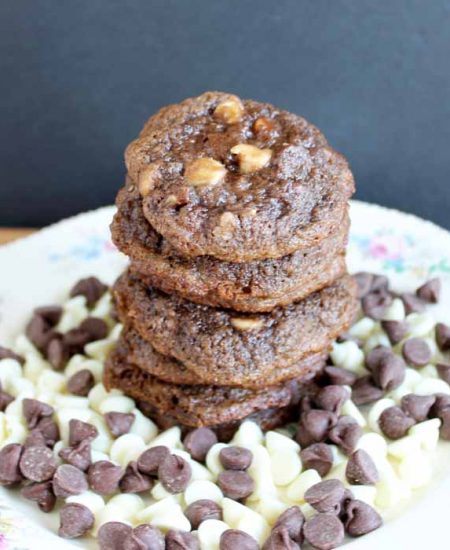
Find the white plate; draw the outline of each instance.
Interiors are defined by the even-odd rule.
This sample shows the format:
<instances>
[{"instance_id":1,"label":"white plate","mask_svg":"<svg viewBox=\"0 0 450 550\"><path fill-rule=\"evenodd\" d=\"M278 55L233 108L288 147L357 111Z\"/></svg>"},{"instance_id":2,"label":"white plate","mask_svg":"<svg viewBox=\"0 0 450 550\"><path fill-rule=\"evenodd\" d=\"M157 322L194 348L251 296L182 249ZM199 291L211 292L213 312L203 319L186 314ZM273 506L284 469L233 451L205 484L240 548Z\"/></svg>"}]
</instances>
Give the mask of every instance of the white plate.
<instances>
[{"instance_id":1,"label":"white plate","mask_svg":"<svg viewBox=\"0 0 450 550\"><path fill-rule=\"evenodd\" d=\"M5 345L22 329L33 307L63 299L74 282L82 276L95 275L110 284L126 265L126 258L115 250L109 239L109 224L114 211L113 207L106 207L61 222L21 241L0 247L0 342ZM350 271L365 270L387 273L397 290L412 290L430 276L440 276L443 283L442 305L435 307L437 318L450 321L450 234L439 227L410 215L355 201L351 208L352 225L348 261ZM450 516L450 444L441 444L436 459L436 474L432 484L414 499L405 510L401 510L378 531L342 546L354 550L406 550L444 548L449 547L447 526ZM46 515L38 511L35 506L21 499L18 494L0 488L0 550L88 548L91 544L65 541L52 534L58 522L55 514Z\"/></svg>"}]
</instances>

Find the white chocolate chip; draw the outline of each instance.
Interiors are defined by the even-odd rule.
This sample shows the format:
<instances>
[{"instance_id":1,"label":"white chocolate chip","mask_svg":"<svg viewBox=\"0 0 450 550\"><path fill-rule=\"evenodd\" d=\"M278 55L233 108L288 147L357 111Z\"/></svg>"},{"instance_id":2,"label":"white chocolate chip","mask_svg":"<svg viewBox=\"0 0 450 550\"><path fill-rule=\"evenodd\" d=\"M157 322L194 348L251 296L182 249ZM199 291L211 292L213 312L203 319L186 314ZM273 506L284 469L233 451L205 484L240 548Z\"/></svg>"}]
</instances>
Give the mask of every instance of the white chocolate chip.
<instances>
[{"instance_id":1,"label":"white chocolate chip","mask_svg":"<svg viewBox=\"0 0 450 550\"><path fill-rule=\"evenodd\" d=\"M104 414L110 412L130 413L131 411L135 409L135 405L134 400L128 397L124 396L108 396L100 403L99 408L99 413Z\"/></svg>"},{"instance_id":2,"label":"white chocolate chip","mask_svg":"<svg viewBox=\"0 0 450 550\"><path fill-rule=\"evenodd\" d=\"M363 317L350 328L348 332L350 336L357 338L364 339L368 338L376 325L375 321L368 317Z\"/></svg>"},{"instance_id":3,"label":"white chocolate chip","mask_svg":"<svg viewBox=\"0 0 450 550\"><path fill-rule=\"evenodd\" d=\"M353 340L349 340L341 343L334 342L330 356L334 365L338 366L359 374L364 372L364 353Z\"/></svg>"},{"instance_id":4,"label":"white chocolate chip","mask_svg":"<svg viewBox=\"0 0 450 550\"><path fill-rule=\"evenodd\" d=\"M224 522L219 520L209 519L201 523L198 529L198 536L201 548L207 550L219 550L220 538L223 532L229 529L229 526Z\"/></svg>"},{"instance_id":5,"label":"white chocolate chip","mask_svg":"<svg viewBox=\"0 0 450 550\"><path fill-rule=\"evenodd\" d=\"M248 144L239 144L231 148L231 153L236 155L238 159L240 171L244 174L252 173L261 169L269 163L272 156L272 149L261 149L255 146Z\"/></svg>"},{"instance_id":6,"label":"white chocolate chip","mask_svg":"<svg viewBox=\"0 0 450 550\"><path fill-rule=\"evenodd\" d=\"M148 449L149 448L162 445L167 447L172 450L176 448L180 448L182 446L181 441L181 430L177 425L162 432L152 439L148 445Z\"/></svg>"},{"instance_id":7,"label":"white chocolate chip","mask_svg":"<svg viewBox=\"0 0 450 550\"><path fill-rule=\"evenodd\" d=\"M186 166L185 177L190 185L200 187L217 185L225 178L227 171L223 164L211 158L201 158L192 162Z\"/></svg>"},{"instance_id":8,"label":"white chocolate chip","mask_svg":"<svg viewBox=\"0 0 450 550\"><path fill-rule=\"evenodd\" d=\"M130 433L140 436L144 441L146 443L148 443L156 437L158 433L158 429L155 423L147 417L138 409L134 408L131 412L134 414L135 418L129 432Z\"/></svg>"},{"instance_id":9,"label":"white chocolate chip","mask_svg":"<svg viewBox=\"0 0 450 550\"><path fill-rule=\"evenodd\" d=\"M439 431L441 423L441 419L435 418L417 424L413 426L409 430L409 435L413 437L418 440L422 449L426 451L431 451L436 449L439 439Z\"/></svg>"},{"instance_id":10,"label":"white chocolate chip","mask_svg":"<svg viewBox=\"0 0 450 550\"><path fill-rule=\"evenodd\" d=\"M379 427L378 420L381 415L383 411L395 405L395 401L389 398L385 398L377 401L372 405L368 413L367 418L368 424L372 431L382 433Z\"/></svg>"},{"instance_id":11,"label":"white chocolate chip","mask_svg":"<svg viewBox=\"0 0 450 550\"><path fill-rule=\"evenodd\" d=\"M264 320L260 318L255 318L245 317L239 318L231 318L231 323L233 327L241 331L256 330L260 329L264 325Z\"/></svg>"},{"instance_id":12,"label":"white chocolate chip","mask_svg":"<svg viewBox=\"0 0 450 550\"><path fill-rule=\"evenodd\" d=\"M222 492L218 486L214 483L210 481L204 480L196 480L189 484L185 491L184 496L185 501L187 506L194 502L201 499L206 499L211 500L219 504L221 503L224 497Z\"/></svg>"},{"instance_id":13,"label":"white chocolate chip","mask_svg":"<svg viewBox=\"0 0 450 550\"><path fill-rule=\"evenodd\" d=\"M142 438L134 434L127 433L119 437L112 443L110 451L111 459L124 467L126 467L130 461L136 460L142 453L145 449L145 444Z\"/></svg>"},{"instance_id":14,"label":"white chocolate chip","mask_svg":"<svg viewBox=\"0 0 450 550\"><path fill-rule=\"evenodd\" d=\"M247 420L242 423L239 428L236 432L232 440L231 444L244 447L252 450L254 446L259 446L263 444L264 438L263 433L261 429L258 424L252 421Z\"/></svg>"},{"instance_id":15,"label":"white chocolate chip","mask_svg":"<svg viewBox=\"0 0 450 550\"><path fill-rule=\"evenodd\" d=\"M403 301L399 298L395 298L392 302L386 309L383 315L383 320L392 320L401 321L405 319L405 309Z\"/></svg>"},{"instance_id":16,"label":"white chocolate chip","mask_svg":"<svg viewBox=\"0 0 450 550\"><path fill-rule=\"evenodd\" d=\"M224 469L220 461L219 456L221 450L227 447L227 445L223 443L215 443L210 449L207 454L205 462L207 467L214 477L216 478Z\"/></svg>"},{"instance_id":17,"label":"white chocolate chip","mask_svg":"<svg viewBox=\"0 0 450 550\"><path fill-rule=\"evenodd\" d=\"M282 450L290 450L296 452L300 452L300 445L290 437L275 431L270 431L266 432L265 443L267 449L270 455L271 454L278 452Z\"/></svg>"},{"instance_id":18,"label":"white chocolate chip","mask_svg":"<svg viewBox=\"0 0 450 550\"><path fill-rule=\"evenodd\" d=\"M315 484L320 482L321 478L317 471L312 469L304 471L299 475L297 479L292 482L287 488L286 495L290 501L296 503L300 503L304 501L304 495L307 490Z\"/></svg>"},{"instance_id":19,"label":"white chocolate chip","mask_svg":"<svg viewBox=\"0 0 450 550\"><path fill-rule=\"evenodd\" d=\"M274 483L278 486L285 486L291 483L300 473L302 469L302 465L298 451L283 449L276 452L272 453L270 457L271 461L271 470Z\"/></svg>"}]
</instances>

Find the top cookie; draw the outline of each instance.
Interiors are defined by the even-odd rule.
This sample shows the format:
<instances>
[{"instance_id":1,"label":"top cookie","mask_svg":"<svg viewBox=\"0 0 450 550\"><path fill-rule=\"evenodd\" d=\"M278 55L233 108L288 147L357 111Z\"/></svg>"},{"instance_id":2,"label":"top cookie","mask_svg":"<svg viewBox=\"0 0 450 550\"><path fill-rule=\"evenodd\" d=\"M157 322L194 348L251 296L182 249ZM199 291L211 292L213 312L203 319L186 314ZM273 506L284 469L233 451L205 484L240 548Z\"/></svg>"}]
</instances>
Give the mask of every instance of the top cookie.
<instances>
[{"instance_id":1,"label":"top cookie","mask_svg":"<svg viewBox=\"0 0 450 550\"><path fill-rule=\"evenodd\" d=\"M218 92L208 92L202 95L162 109L147 121L138 139L128 146L125 156L129 175L140 191L144 214L153 227L182 255L190 257L208 255L227 261L240 262L281 257L301 248L317 244L337 229L354 188L353 176L345 159L331 148L319 130L301 117L266 104Z\"/></svg>"}]
</instances>

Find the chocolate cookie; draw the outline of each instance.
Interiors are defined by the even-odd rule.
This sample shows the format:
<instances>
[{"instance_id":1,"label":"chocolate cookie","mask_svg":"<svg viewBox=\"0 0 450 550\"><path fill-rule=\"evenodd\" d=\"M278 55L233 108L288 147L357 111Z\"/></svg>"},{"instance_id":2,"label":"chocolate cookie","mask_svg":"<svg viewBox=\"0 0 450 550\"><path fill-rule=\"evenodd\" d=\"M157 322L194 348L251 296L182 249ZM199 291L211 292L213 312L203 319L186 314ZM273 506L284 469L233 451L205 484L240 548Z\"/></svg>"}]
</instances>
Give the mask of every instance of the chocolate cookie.
<instances>
[{"instance_id":1,"label":"chocolate cookie","mask_svg":"<svg viewBox=\"0 0 450 550\"><path fill-rule=\"evenodd\" d=\"M310 295L303 301L265 313L244 315L228 310L217 309L192 303L177 297L167 295L144 285L125 272L116 282L113 289L119 318L125 324L129 324L161 354L174 357L191 369L222 371L222 375L237 380L257 383L275 369L286 367L313 353L326 351L334 338L348 329L356 311L355 284L352 277L345 276L329 287Z\"/></svg>"},{"instance_id":2,"label":"chocolate cookie","mask_svg":"<svg viewBox=\"0 0 450 550\"><path fill-rule=\"evenodd\" d=\"M346 160L331 148L319 130L300 117L270 105L218 92L209 92L162 109L147 121L138 139L128 146L125 156L129 175L140 191L145 216L156 231L184 256L214 256L225 261L246 262L259 259L278 258L316 244L337 231L347 207L347 201L354 191L354 180Z\"/></svg>"},{"instance_id":3,"label":"chocolate cookie","mask_svg":"<svg viewBox=\"0 0 450 550\"><path fill-rule=\"evenodd\" d=\"M163 381L174 384L193 385L226 385L254 389L278 384L292 378L308 378L311 374L319 371L325 364L328 353L326 351L312 354L299 361L287 366L274 369L265 375L263 379L256 379L252 377L248 380L223 371L210 368L208 369L187 366L173 358L162 355L156 351L150 343L146 341L131 327L125 327L117 345L122 348L123 355L127 357L129 361L150 374L155 376Z\"/></svg>"},{"instance_id":4,"label":"chocolate cookie","mask_svg":"<svg viewBox=\"0 0 450 550\"><path fill-rule=\"evenodd\" d=\"M345 247L347 243L349 220L347 212L336 233L329 236L318 245L299 250L280 259L271 259L241 263L225 262L211 256L188 258L181 257L153 228L144 217L137 189L129 184L119 192L116 202L118 209L111 226L113 241L121 251L131 258L130 270L135 273L149 285L169 293L175 293L188 300L207 305L229 308L239 311L269 311L275 307L301 300L309 294L330 284L345 273Z\"/></svg>"},{"instance_id":5,"label":"chocolate cookie","mask_svg":"<svg viewBox=\"0 0 450 550\"><path fill-rule=\"evenodd\" d=\"M253 390L238 388L214 386L191 386L171 384L163 381L129 362L127 357L121 348L117 347L110 355L106 361L103 381L107 389L119 388L127 395L152 407L153 413L160 417L167 415L177 423L186 426L214 426L234 422L263 410L289 407L297 403L301 395L301 387L305 380L291 380L279 385L266 387L260 390Z\"/></svg>"}]
</instances>

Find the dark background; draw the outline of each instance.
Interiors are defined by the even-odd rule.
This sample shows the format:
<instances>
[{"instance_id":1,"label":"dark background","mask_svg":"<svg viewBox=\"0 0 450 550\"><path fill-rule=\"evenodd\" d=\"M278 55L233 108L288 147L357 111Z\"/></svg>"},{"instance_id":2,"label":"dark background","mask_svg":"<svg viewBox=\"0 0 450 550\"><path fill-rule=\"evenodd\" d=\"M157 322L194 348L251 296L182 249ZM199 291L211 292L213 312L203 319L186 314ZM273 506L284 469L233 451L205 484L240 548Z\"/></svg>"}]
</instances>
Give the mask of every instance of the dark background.
<instances>
[{"instance_id":1,"label":"dark background","mask_svg":"<svg viewBox=\"0 0 450 550\"><path fill-rule=\"evenodd\" d=\"M450 228L450 2L444 0L12 0L2 0L0 10L0 225L43 225L75 213L112 202L124 176L123 148L137 133L146 118L160 106L209 89L225 90L267 101L302 114L325 132L332 144L349 158L358 184L357 198L413 212Z\"/></svg>"}]
</instances>

